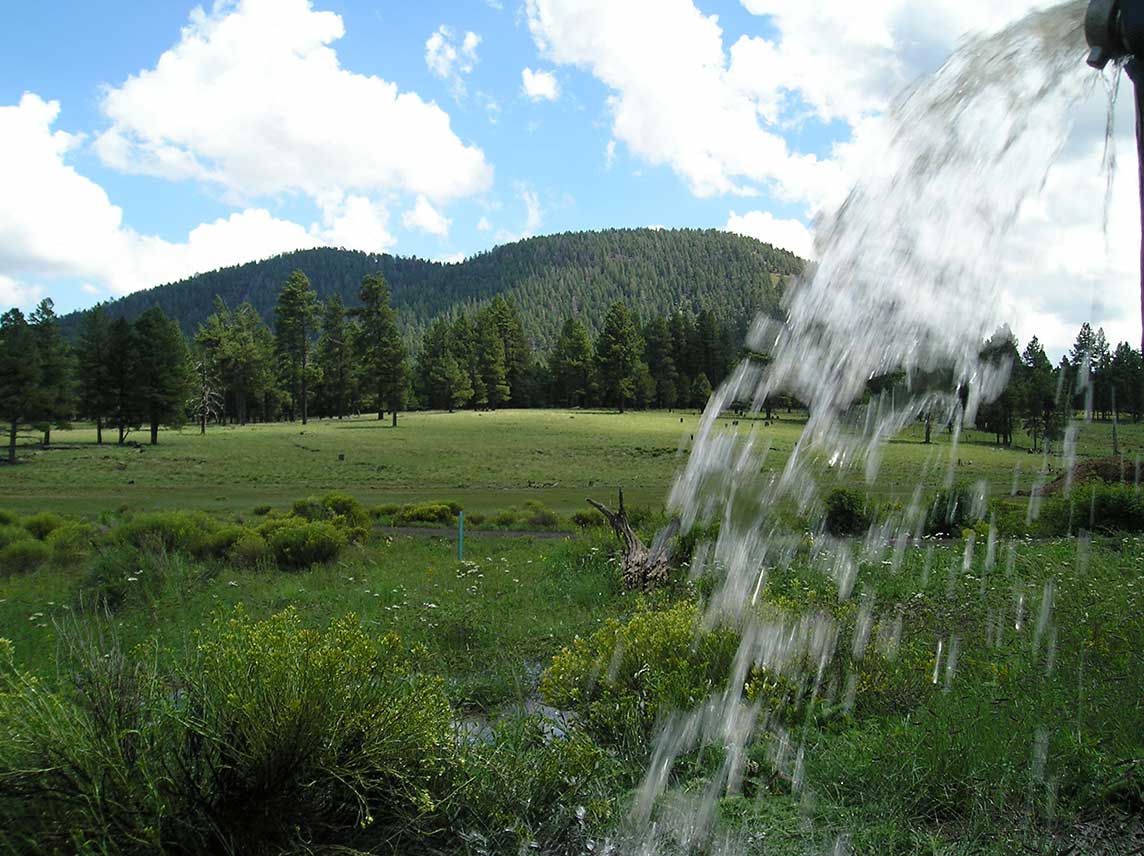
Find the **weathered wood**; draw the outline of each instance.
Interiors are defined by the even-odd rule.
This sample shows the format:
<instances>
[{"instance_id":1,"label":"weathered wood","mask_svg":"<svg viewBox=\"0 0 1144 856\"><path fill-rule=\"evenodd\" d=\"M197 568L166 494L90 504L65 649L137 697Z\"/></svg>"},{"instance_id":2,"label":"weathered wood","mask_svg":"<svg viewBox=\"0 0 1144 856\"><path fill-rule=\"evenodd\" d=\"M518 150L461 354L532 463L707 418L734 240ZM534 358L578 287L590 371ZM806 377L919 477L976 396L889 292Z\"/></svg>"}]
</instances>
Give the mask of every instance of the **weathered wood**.
<instances>
[{"instance_id":1,"label":"weathered wood","mask_svg":"<svg viewBox=\"0 0 1144 856\"><path fill-rule=\"evenodd\" d=\"M650 549L644 545L629 523L624 506L623 493L620 488L618 511L614 512L602 504L590 498L585 500L603 515L624 546L621 568L624 584L628 589L647 591L667 582L670 566L669 542L679 529L679 520L673 520L665 530L661 531Z\"/></svg>"}]
</instances>

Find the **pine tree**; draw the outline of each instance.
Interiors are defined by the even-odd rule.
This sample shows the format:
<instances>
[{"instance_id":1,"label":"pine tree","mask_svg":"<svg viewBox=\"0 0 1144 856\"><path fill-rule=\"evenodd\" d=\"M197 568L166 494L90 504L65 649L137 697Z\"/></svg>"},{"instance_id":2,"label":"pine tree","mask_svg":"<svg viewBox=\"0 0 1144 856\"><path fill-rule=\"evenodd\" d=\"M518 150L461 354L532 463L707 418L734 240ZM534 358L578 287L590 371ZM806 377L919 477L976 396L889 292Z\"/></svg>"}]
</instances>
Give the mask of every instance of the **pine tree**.
<instances>
[{"instance_id":1,"label":"pine tree","mask_svg":"<svg viewBox=\"0 0 1144 856\"><path fill-rule=\"evenodd\" d=\"M1027 345L1022 355L1024 400L1022 410L1025 428L1032 438L1034 451L1038 451L1038 439L1049 441L1056 439L1059 427L1060 415L1056 403L1056 385L1053 367L1038 339L1034 336Z\"/></svg>"},{"instance_id":2,"label":"pine tree","mask_svg":"<svg viewBox=\"0 0 1144 856\"><path fill-rule=\"evenodd\" d=\"M671 330L666 319L659 317L649 322L644 331L645 349L645 358L655 384L654 405L661 408L673 408L677 400L677 375L673 353Z\"/></svg>"},{"instance_id":3,"label":"pine tree","mask_svg":"<svg viewBox=\"0 0 1144 856\"><path fill-rule=\"evenodd\" d=\"M285 380L291 399L291 420L300 409L303 425L308 423L308 393L311 374L310 359L310 338L316 310L316 295L306 275L297 269L290 275L280 293L275 311L275 327L276 349L281 361Z\"/></svg>"},{"instance_id":4,"label":"pine tree","mask_svg":"<svg viewBox=\"0 0 1144 856\"><path fill-rule=\"evenodd\" d=\"M135 376L137 351L134 327L124 318L120 317L114 320L110 326L108 339L107 390L110 407L109 415L117 429L118 445L123 445L128 434L139 425L140 419Z\"/></svg>"},{"instance_id":5,"label":"pine tree","mask_svg":"<svg viewBox=\"0 0 1144 856\"><path fill-rule=\"evenodd\" d=\"M510 402L513 407L527 407L529 400L529 384L530 370L533 359L532 351L524 331L519 313L514 303L499 295L490 303L490 308L496 320L498 331L504 347L506 381L510 390Z\"/></svg>"},{"instance_id":6,"label":"pine tree","mask_svg":"<svg viewBox=\"0 0 1144 856\"><path fill-rule=\"evenodd\" d=\"M476 358L485 402L492 410L509 401L511 392L508 380L505 358L505 344L501 336L495 312L489 307L477 314L474 324Z\"/></svg>"},{"instance_id":7,"label":"pine tree","mask_svg":"<svg viewBox=\"0 0 1144 856\"><path fill-rule=\"evenodd\" d=\"M692 390L692 398L691 402L693 406L701 410L705 408L712 394L713 390L712 386L706 374L701 372L695 379Z\"/></svg>"},{"instance_id":8,"label":"pine tree","mask_svg":"<svg viewBox=\"0 0 1144 856\"><path fill-rule=\"evenodd\" d=\"M321 399L324 412L339 419L344 417L352 386L354 369L354 361L352 353L354 330L348 320L344 304L340 296L336 294L328 298L323 305L321 317L321 333L317 346L316 361L322 376L322 390Z\"/></svg>"},{"instance_id":9,"label":"pine tree","mask_svg":"<svg viewBox=\"0 0 1144 856\"><path fill-rule=\"evenodd\" d=\"M567 318L549 358L549 372L553 389L553 401L572 407L584 406L589 402L593 378L594 362L592 347L587 330L577 318Z\"/></svg>"},{"instance_id":10,"label":"pine tree","mask_svg":"<svg viewBox=\"0 0 1144 856\"><path fill-rule=\"evenodd\" d=\"M69 347L60 334L59 324L52 300L45 297L31 314L28 320L36 336L41 375L37 395L37 421L42 427L45 447L50 444L51 426L64 424L71 415L74 404L74 371Z\"/></svg>"},{"instance_id":11,"label":"pine tree","mask_svg":"<svg viewBox=\"0 0 1144 856\"><path fill-rule=\"evenodd\" d=\"M97 444L102 445L104 420L112 408L109 400L108 357L110 333L110 321L106 310L101 306L97 306L84 314L81 324L79 340L77 346L77 371L80 415L95 420L97 435Z\"/></svg>"},{"instance_id":12,"label":"pine tree","mask_svg":"<svg viewBox=\"0 0 1144 856\"><path fill-rule=\"evenodd\" d=\"M8 464L16 464L16 446L19 427L37 417L39 390L42 374L35 332L19 309L12 308L0 318L0 417L8 427Z\"/></svg>"},{"instance_id":13,"label":"pine tree","mask_svg":"<svg viewBox=\"0 0 1144 856\"><path fill-rule=\"evenodd\" d=\"M397 316L390 304L391 298L389 287L380 273L363 278L359 295L363 306L357 313L360 320L363 363L363 375L367 377L377 395L378 420L382 420L386 407L391 410L393 427L397 426L397 412L403 406L407 377L404 348L397 325Z\"/></svg>"},{"instance_id":14,"label":"pine tree","mask_svg":"<svg viewBox=\"0 0 1144 856\"><path fill-rule=\"evenodd\" d=\"M607 314L602 331L596 345L596 361L604 394L607 400L616 402L620 413L625 412L625 404L636 396L637 368L643 359L643 342L633 318L625 305L618 302L612 305Z\"/></svg>"},{"instance_id":15,"label":"pine tree","mask_svg":"<svg viewBox=\"0 0 1144 856\"><path fill-rule=\"evenodd\" d=\"M150 426L150 445L157 445L160 424L181 424L190 387L189 358L185 341L176 322L166 316L160 308L153 307L142 314L134 324L136 402L140 418Z\"/></svg>"}]
</instances>

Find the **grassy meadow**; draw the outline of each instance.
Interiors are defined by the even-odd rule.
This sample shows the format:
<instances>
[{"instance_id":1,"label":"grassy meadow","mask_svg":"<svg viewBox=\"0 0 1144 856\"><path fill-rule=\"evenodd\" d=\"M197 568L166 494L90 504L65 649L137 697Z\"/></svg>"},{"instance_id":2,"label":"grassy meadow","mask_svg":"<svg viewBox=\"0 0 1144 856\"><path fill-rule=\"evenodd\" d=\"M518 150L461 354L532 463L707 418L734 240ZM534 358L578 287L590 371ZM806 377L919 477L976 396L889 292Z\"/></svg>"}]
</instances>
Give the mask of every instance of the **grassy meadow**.
<instances>
[{"instance_id":1,"label":"grassy meadow","mask_svg":"<svg viewBox=\"0 0 1144 856\"><path fill-rule=\"evenodd\" d=\"M436 500L453 500L468 510L485 513L535 500L563 514L584 508L584 497L605 498L621 485L633 505L660 507L691 445L700 417L695 411L627 413L595 411L504 411L402 414L398 428L372 418L215 427L202 437L194 426L161 432L159 445L96 446L93 426L53 431L51 448L42 450L31 436L21 451L22 465L0 471L0 508L94 513L124 506L134 509L169 508L240 511L265 503L279 504L334 490L350 494L368 505ZM888 500L907 500L920 480L932 489L947 477L951 437L936 429L929 447L918 424L888 444L876 485L854 484ZM1027 452L1028 438L1018 435L1018 449L997 448L991 436L968 431L960 440L954 467L957 481L986 480L995 495L1031 488L1044 457ZM801 414L780 414L769 426L749 420L723 419L725 429L745 432L758 428L761 440L772 440L768 466L781 467L797 441L805 421ZM1096 423L1081 426L1077 446L1079 458L1111 455L1111 425ZM1144 453L1144 425L1120 425L1120 452L1131 463ZM1049 460L1050 477L1063 471L1059 456ZM848 471L839 477L846 485L863 476ZM145 434L128 438L145 442Z\"/></svg>"},{"instance_id":2,"label":"grassy meadow","mask_svg":"<svg viewBox=\"0 0 1144 856\"><path fill-rule=\"evenodd\" d=\"M371 419L162 432L159 446L97 447L89 427L53 432L53 448L22 447L22 464L0 470L0 853L253 853L572 854L631 851L628 807L647 766L661 718L725 688L739 636L736 625L705 627L699 619L719 569L692 574L684 542L670 584L653 594L624 591L611 531L570 521L588 495L607 501L621 484L648 540L662 523L662 501L689 447L697 413L504 412L403 414L397 430ZM787 566L771 568L754 609L769 622L823 622L834 638L825 660L798 662L784 675L753 668L739 690L767 724L750 747L738 786L714 805L734 852L788 856L817 852L964 856L1131 852L1144 810L1144 546L1137 531L1055 539L1003 536L987 551L987 522L963 535L911 544L896 557L888 546L805 535ZM539 502L560 515L560 527L547 533L469 532L461 562L453 536L393 530L393 505L455 502L475 517ZM907 498L923 472L929 490L939 489L951 457L946 434L924 446L920 426L888 444L878 485L848 484L890 502ZM1043 458L971 434L952 457L958 481L988 480L996 499L1030 486ZM673 798L707 790L724 758L718 745L693 748L678 763L656 816L669 815ZM800 434L802 419L785 415L770 426L726 422L724 428L770 435L779 467ZM1078 456L1103 457L1111 451L1110 425L1092 424L1079 431ZM850 550L858 567L853 596L840 601L832 556ZM1120 449L1130 463L1144 451L1144 429L1120 426ZM1114 495L1129 522L1142 518L1132 487ZM562 712L559 728L535 714L542 702Z\"/></svg>"}]
</instances>

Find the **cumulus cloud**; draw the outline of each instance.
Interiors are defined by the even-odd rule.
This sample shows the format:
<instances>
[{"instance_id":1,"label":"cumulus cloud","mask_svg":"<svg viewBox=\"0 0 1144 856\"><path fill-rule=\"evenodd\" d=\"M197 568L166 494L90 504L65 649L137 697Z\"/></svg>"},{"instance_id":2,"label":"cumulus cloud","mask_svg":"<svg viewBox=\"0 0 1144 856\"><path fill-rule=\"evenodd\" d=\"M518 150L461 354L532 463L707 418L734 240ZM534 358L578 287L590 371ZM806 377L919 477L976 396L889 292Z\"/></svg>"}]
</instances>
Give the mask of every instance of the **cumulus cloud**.
<instances>
[{"instance_id":1,"label":"cumulus cloud","mask_svg":"<svg viewBox=\"0 0 1144 856\"><path fill-rule=\"evenodd\" d=\"M0 160L0 234L0 269L5 272L0 288L0 304L25 305L44 293L43 285L27 285L29 277L39 283L52 278L77 278L100 283L111 293L122 294L205 271L312 246L333 245L376 252L389 248L395 241L386 229L386 210L362 196L330 194L322 199L322 222L306 226L278 218L262 208L248 208L191 229L183 241L139 234L124 224L121 210L100 186L78 172L66 161L82 138L54 129L60 106L29 93L17 105L0 107L0 138L5 140L6 157Z\"/></svg>"},{"instance_id":2,"label":"cumulus cloud","mask_svg":"<svg viewBox=\"0 0 1144 856\"><path fill-rule=\"evenodd\" d=\"M465 94L464 76L470 74L479 60L477 50L482 38L474 32L467 32L459 40L451 28L442 24L428 39L425 46L425 60L429 69L436 77L448 82L455 96L460 97Z\"/></svg>"},{"instance_id":3,"label":"cumulus cloud","mask_svg":"<svg viewBox=\"0 0 1144 856\"><path fill-rule=\"evenodd\" d=\"M447 236L451 225L451 221L439 213L424 195L418 197L413 208L405 212L402 219L403 224L407 228L442 237Z\"/></svg>"},{"instance_id":4,"label":"cumulus cloud","mask_svg":"<svg viewBox=\"0 0 1144 856\"><path fill-rule=\"evenodd\" d=\"M483 216L477 221L476 228L479 232L487 232L492 230L493 226L487 217Z\"/></svg>"},{"instance_id":5,"label":"cumulus cloud","mask_svg":"<svg viewBox=\"0 0 1144 856\"><path fill-rule=\"evenodd\" d=\"M534 101L546 100L555 101L559 99L560 93L559 84L554 74L548 71L540 70L535 71L530 68L523 68L522 73L522 92L529 98Z\"/></svg>"},{"instance_id":6,"label":"cumulus cloud","mask_svg":"<svg viewBox=\"0 0 1144 856\"><path fill-rule=\"evenodd\" d=\"M796 219L777 219L769 212L755 210L741 215L731 211L724 230L754 238L758 240L789 251L803 259L814 259L814 242L813 235L806 225Z\"/></svg>"},{"instance_id":7,"label":"cumulus cloud","mask_svg":"<svg viewBox=\"0 0 1144 856\"><path fill-rule=\"evenodd\" d=\"M154 66L105 91L101 107L111 124L96 140L96 152L112 168L176 180L193 179L215 184L242 198L298 192L316 199L333 192L372 194L400 191L422 194L436 203L485 191L491 184L492 170L480 149L462 142L452 130L448 113L378 77L356 74L342 67L332 44L342 37L345 28L338 14L313 10L309 0L239 0L217 3L211 12L195 9L177 44L165 52ZM459 50L475 53L476 42L466 37Z\"/></svg>"},{"instance_id":8,"label":"cumulus cloud","mask_svg":"<svg viewBox=\"0 0 1144 856\"><path fill-rule=\"evenodd\" d=\"M41 287L22 283L4 275L0 275L0 310L5 310L14 307L26 310L34 306L45 296L44 291Z\"/></svg>"}]
</instances>

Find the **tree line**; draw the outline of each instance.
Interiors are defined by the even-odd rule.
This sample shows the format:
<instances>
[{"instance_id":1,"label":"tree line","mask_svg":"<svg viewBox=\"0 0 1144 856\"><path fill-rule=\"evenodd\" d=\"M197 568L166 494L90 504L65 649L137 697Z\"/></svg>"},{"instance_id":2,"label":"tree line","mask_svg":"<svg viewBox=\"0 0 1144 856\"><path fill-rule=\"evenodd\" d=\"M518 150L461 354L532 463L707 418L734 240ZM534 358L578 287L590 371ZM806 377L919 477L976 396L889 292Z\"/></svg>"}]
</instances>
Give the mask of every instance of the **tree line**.
<instances>
[{"instance_id":1,"label":"tree line","mask_svg":"<svg viewBox=\"0 0 1144 856\"><path fill-rule=\"evenodd\" d=\"M424 332L411 359L386 280L379 272L363 276L352 309L337 292L321 301L306 274L294 270L278 291L271 329L249 302L231 308L220 298L189 340L162 308L152 306L131 322L99 306L83 314L74 347L63 336L51 300L45 300L28 316L13 308L0 319L0 415L8 429L8 459L14 462L18 429L24 424L42 432L44 445L50 444L51 429L79 418L94 422L99 444L110 429L119 445L142 427L156 444L160 425L180 426L192 420L204 433L211 424L338 418L375 410L379 419L410 409L566 407L659 408L700 407L741 356L738 329L707 310L654 315L644 320L626 302L613 302L593 329L578 315L566 317L546 354L533 349L516 303L499 294L478 309L437 318ZM1112 349L1103 333L1084 324L1071 351L1054 367L1035 336L1021 352L1015 337L1005 328L983 346L983 359L1011 364L1010 381L999 398L979 411L977 427L995 434L999 445L1012 445L1015 431L1026 430L1036 447L1059 440L1069 416L1079 410L1105 417L1126 413L1138 422L1144 409L1144 359L1126 342ZM872 380L872 394L902 379ZM774 407L799 404L785 399L765 403L768 417ZM953 378L934 378L933 386L949 388ZM924 413L928 440L933 415Z\"/></svg>"}]
</instances>

